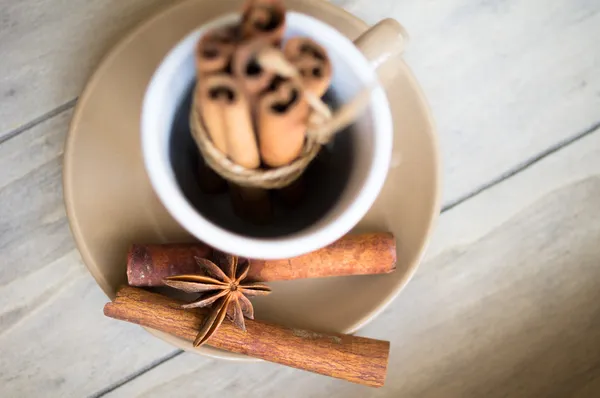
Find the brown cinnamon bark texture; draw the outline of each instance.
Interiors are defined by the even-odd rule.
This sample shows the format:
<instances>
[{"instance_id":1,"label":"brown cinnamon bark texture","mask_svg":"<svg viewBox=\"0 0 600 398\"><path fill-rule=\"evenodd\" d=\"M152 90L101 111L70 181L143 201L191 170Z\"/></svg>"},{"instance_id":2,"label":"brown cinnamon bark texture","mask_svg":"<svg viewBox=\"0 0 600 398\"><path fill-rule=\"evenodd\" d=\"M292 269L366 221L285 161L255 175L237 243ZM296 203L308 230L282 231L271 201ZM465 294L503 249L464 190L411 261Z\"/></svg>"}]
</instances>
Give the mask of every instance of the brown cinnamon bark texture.
<instances>
[{"instance_id":1,"label":"brown cinnamon bark texture","mask_svg":"<svg viewBox=\"0 0 600 398\"><path fill-rule=\"evenodd\" d=\"M196 49L196 68L199 74L207 75L213 73L217 73L225 71L235 50L236 33L234 28L228 27L221 29L214 29L204 34L198 42Z\"/></svg>"},{"instance_id":2,"label":"brown cinnamon bark texture","mask_svg":"<svg viewBox=\"0 0 600 398\"><path fill-rule=\"evenodd\" d=\"M288 328L259 321L246 320L246 333L236 327L227 319L206 343L211 346L288 366L378 388L384 384L389 354L389 342L347 335L331 333L319 333L300 329ZM165 332L188 341L193 341L203 319L205 312L199 309L187 310L180 309L183 302L137 288L123 287L118 292L115 301L105 305L104 314L109 317L130 322Z\"/></svg>"},{"instance_id":3,"label":"brown cinnamon bark texture","mask_svg":"<svg viewBox=\"0 0 600 398\"><path fill-rule=\"evenodd\" d=\"M242 33L245 39L260 37L275 45L279 45L282 40L286 24L286 10L282 0L247 0L243 7L242 24Z\"/></svg>"},{"instance_id":4,"label":"brown cinnamon bark texture","mask_svg":"<svg viewBox=\"0 0 600 398\"><path fill-rule=\"evenodd\" d=\"M290 163L299 157L302 152L305 140L310 107L302 95L301 88L291 81L286 81L278 84L274 91L265 94L259 99L257 120L259 139L259 150L262 161L270 167L279 167Z\"/></svg>"},{"instance_id":5,"label":"brown cinnamon bark texture","mask_svg":"<svg viewBox=\"0 0 600 398\"><path fill-rule=\"evenodd\" d=\"M362 275L388 273L395 270L396 258L396 245L394 235L385 233L353 234L347 235L325 248L294 258L278 260L263 260L251 259L248 278L257 281L270 281L352 275ZM202 272L195 262L195 257L210 258L213 249L202 243L193 244L133 245L128 253L127 268L128 283L132 286L162 286L164 278L175 275L188 274L198 274Z\"/></svg>"},{"instance_id":6,"label":"brown cinnamon bark texture","mask_svg":"<svg viewBox=\"0 0 600 398\"><path fill-rule=\"evenodd\" d=\"M331 63L324 48L309 38L301 37L296 37L287 41L284 49L284 53L286 57L298 70L302 78L302 82L305 88L310 91L318 97L323 96L329 87L331 82L332 74L332 68Z\"/></svg>"},{"instance_id":7,"label":"brown cinnamon bark texture","mask_svg":"<svg viewBox=\"0 0 600 398\"><path fill-rule=\"evenodd\" d=\"M249 169L260 167L260 159L248 99L241 86L237 80L226 74L217 74L202 78L202 83L197 85L196 89L197 103L208 133L216 148L229 157L235 163Z\"/></svg>"}]
</instances>

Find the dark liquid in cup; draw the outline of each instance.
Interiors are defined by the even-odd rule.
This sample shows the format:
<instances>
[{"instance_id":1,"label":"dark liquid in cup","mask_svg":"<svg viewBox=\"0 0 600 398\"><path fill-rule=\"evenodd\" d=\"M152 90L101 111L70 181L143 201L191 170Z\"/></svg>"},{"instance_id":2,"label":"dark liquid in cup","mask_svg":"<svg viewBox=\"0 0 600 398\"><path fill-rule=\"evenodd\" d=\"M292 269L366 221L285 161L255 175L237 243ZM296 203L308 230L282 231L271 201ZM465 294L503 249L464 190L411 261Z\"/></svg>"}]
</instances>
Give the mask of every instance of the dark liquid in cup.
<instances>
[{"instance_id":1,"label":"dark liquid in cup","mask_svg":"<svg viewBox=\"0 0 600 398\"><path fill-rule=\"evenodd\" d=\"M200 155L191 134L189 123L189 116L192 100L193 86L191 86L177 110L171 130L170 143L170 162L178 184L185 197L201 215L215 224L231 232L250 237L262 237L269 238L293 234L309 227L325 216L338 201L348 182L352 168L353 140L349 131L343 131L337 134L335 138L308 167L303 176L304 191L298 203L290 204L280 192L273 191L269 193L273 208L273 214L268 223L257 224L241 218L234 212L229 192L214 194L205 193L200 188L198 165ZM329 93L325 96L326 102L335 108L334 96ZM298 194L290 192L291 197Z\"/></svg>"}]
</instances>

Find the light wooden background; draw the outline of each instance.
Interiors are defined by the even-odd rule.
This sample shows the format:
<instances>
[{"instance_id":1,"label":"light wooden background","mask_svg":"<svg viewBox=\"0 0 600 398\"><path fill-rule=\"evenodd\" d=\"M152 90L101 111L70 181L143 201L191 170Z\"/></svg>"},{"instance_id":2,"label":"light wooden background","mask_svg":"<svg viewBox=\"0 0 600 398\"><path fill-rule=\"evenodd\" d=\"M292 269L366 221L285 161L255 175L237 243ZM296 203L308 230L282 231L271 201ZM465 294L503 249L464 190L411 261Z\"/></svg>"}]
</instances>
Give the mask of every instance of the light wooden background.
<instances>
[{"instance_id":1,"label":"light wooden background","mask_svg":"<svg viewBox=\"0 0 600 398\"><path fill-rule=\"evenodd\" d=\"M102 55L127 31L171 2L155 0L0 0L0 397L166 397L600 397L600 2L596 0L339 0L335 2L370 23L392 16L404 24L413 38L406 57L426 92L437 120L445 167L444 211L425 260L412 282L383 314L360 333L393 342L386 387L375 390L266 363L242 364L219 361L181 352L132 325L105 319L101 310L106 298L82 265L69 232L61 195L61 168L63 145L72 109L85 82Z\"/></svg>"}]
</instances>

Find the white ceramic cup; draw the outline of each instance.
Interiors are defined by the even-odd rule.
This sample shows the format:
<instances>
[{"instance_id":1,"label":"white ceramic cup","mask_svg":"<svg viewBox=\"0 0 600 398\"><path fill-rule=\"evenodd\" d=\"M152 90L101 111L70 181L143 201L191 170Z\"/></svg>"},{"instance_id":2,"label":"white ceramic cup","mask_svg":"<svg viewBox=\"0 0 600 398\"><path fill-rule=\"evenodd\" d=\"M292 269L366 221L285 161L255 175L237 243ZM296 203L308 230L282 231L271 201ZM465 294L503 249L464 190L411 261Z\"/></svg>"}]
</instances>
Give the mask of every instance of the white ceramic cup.
<instances>
[{"instance_id":1,"label":"white ceramic cup","mask_svg":"<svg viewBox=\"0 0 600 398\"><path fill-rule=\"evenodd\" d=\"M375 84L368 107L349 129L338 134L349 134L351 165L345 172L345 181L334 201L322 215L301 228L280 234L271 233L264 236L242 233L220 224L197 208L183 190L173 162L178 155L171 148L177 114L195 81L196 76L194 53L196 42L207 30L236 22L238 17L234 15L224 16L191 33L172 49L155 72L145 94L141 119L143 157L152 186L169 213L188 231L198 239L220 250L244 257L270 259L288 258L310 252L326 246L350 231L370 209L384 184L389 167L393 142L393 127L390 109L383 85L394 72L385 69L386 60L399 54L403 48L406 36L400 25L392 20L384 20L369 30L354 43L332 27L312 17L290 11L286 15L287 25L284 40L297 36L310 37L326 49L333 65L332 92L336 102L344 103L366 87ZM310 192L314 200L318 201L320 192Z\"/></svg>"}]
</instances>

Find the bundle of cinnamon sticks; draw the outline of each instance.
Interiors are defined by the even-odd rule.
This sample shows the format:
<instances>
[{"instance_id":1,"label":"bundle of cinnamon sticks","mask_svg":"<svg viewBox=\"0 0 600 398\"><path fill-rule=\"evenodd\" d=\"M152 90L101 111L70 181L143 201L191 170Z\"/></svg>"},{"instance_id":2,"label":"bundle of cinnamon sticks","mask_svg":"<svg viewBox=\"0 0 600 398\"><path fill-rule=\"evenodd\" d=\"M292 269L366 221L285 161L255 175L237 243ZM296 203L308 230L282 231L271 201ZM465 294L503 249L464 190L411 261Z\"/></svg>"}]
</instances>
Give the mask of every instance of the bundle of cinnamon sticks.
<instances>
[{"instance_id":1,"label":"bundle of cinnamon sticks","mask_svg":"<svg viewBox=\"0 0 600 398\"><path fill-rule=\"evenodd\" d=\"M279 167L290 163L300 155L305 139L311 110L327 90L331 81L332 69L327 53L317 42L305 37L296 37L287 41L281 50L281 45L285 28L285 9L279 0L249 0L244 7L241 24L213 30L202 36L197 45L196 58L198 81L195 94L197 110L214 145L234 162L248 169L262 167ZM326 104L317 105L319 111L327 113Z\"/></svg>"},{"instance_id":2,"label":"bundle of cinnamon sticks","mask_svg":"<svg viewBox=\"0 0 600 398\"><path fill-rule=\"evenodd\" d=\"M321 99L329 87L332 76L332 66L326 51L315 41L305 37L294 37L281 46L286 23L286 11L281 0L248 0L243 7L241 22L234 26L227 26L209 31L200 38L196 50L197 85L195 90L191 120L193 134L198 144L206 135L196 132L195 119L198 114L203 129L215 148L236 165L246 170L278 168L291 164L303 154L309 125L318 125L331 118L331 111ZM231 201L237 216L258 224L268 223L273 215L272 197L265 189L231 181L223 182L201 158L199 167L200 185L207 193L223 192L229 186ZM304 183L298 181L295 188L284 188L300 178L296 173L283 183L283 198L287 205L300 203Z\"/></svg>"},{"instance_id":3,"label":"bundle of cinnamon sticks","mask_svg":"<svg viewBox=\"0 0 600 398\"><path fill-rule=\"evenodd\" d=\"M389 353L389 343L372 339L336 334L294 329L250 319L245 320L244 331L236 327L233 321L221 320L218 327L206 340L206 344L219 348L346 380L371 386L383 386ZM127 276L130 287L124 287L120 289L115 300L104 307L105 315L162 331L189 341L198 341L198 331L203 329L211 313L207 308L196 308L192 305L138 288L167 285L177 287L167 281L184 280L205 282L221 271L215 270L207 274L206 269L198 266L209 259L220 265L219 259L230 257L199 242L189 244L133 245L128 253L127 264ZM366 233L346 236L326 247L311 253L290 259L272 260L240 259L246 264L243 276L233 270L233 274L251 281L248 286L260 286L256 282L351 275L383 274L394 271L396 262L396 246L394 236L388 233ZM184 289L192 284L180 284Z\"/></svg>"}]
</instances>

